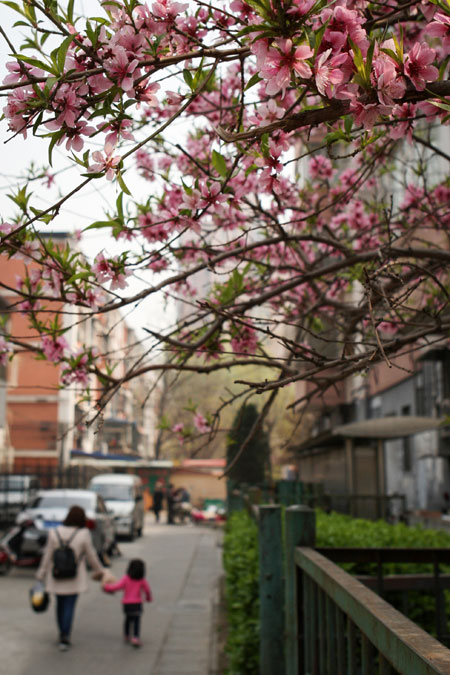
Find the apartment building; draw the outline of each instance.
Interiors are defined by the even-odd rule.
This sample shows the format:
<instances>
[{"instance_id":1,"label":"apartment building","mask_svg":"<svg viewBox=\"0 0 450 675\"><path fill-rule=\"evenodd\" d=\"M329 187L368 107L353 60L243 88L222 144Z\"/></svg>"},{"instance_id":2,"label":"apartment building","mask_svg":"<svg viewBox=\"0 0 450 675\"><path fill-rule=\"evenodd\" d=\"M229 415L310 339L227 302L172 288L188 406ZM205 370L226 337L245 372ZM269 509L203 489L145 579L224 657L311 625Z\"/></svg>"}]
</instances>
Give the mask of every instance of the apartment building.
<instances>
[{"instance_id":1,"label":"apartment building","mask_svg":"<svg viewBox=\"0 0 450 675\"><path fill-rule=\"evenodd\" d=\"M450 427L444 424L450 413L450 344L448 340L434 341L432 335L414 350L371 367L367 375L351 377L315 402L309 409L314 421L309 437L291 448L297 464L301 480L322 483L325 492L331 496L331 506L363 516L396 518L402 512L447 511L450 507ZM441 157L429 153L424 160L430 170L430 181L435 182L448 175L448 166ZM443 126L438 132L437 147L448 147L449 129ZM399 180L394 198L402 200ZM433 233L424 229L423 238L429 241ZM448 246L448 240L434 241L440 246ZM413 152L406 147L405 153Z\"/></svg>"},{"instance_id":2,"label":"apartment building","mask_svg":"<svg viewBox=\"0 0 450 675\"><path fill-rule=\"evenodd\" d=\"M28 471L34 466L69 466L73 454L84 455L114 453L118 455L132 455L147 458L152 456L155 421L152 412L151 383L146 375L122 385L98 412L94 423L88 424L95 414L92 402L83 401L81 385L71 385L65 388L60 387L60 365L43 360L38 360L32 351L23 349L0 372L0 384L3 375L5 385L0 388L0 430L4 419L3 435L9 442L8 452L4 451L0 461L7 469L19 472L26 467ZM141 347L138 339L118 311L86 318L74 306L62 308L60 304L55 306L55 310L65 309L69 313L61 315L68 329L64 336L73 351L83 344L97 346L104 359L116 362L114 375L121 378L132 361L141 358ZM18 309L19 296L14 292L18 278L24 275L25 260L3 258L0 265L1 299L3 312L7 319L7 329L25 343L33 345L39 338L29 326L26 318ZM94 404L102 397L103 389L97 378L91 376L90 385ZM66 233L54 233L51 238L64 244L69 239Z\"/></svg>"}]
</instances>

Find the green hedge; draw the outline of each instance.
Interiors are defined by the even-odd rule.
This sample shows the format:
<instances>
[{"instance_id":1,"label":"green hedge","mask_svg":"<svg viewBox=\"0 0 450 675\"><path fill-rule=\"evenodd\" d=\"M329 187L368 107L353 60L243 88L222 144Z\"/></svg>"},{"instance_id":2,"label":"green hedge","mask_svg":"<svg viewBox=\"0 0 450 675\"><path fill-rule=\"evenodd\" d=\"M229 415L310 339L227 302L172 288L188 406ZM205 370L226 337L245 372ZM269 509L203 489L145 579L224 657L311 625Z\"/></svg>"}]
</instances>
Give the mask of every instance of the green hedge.
<instances>
[{"instance_id":1,"label":"green hedge","mask_svg":"<svg viewBox=\"0 0 450 675\"><path fill-rule=\"evenodd\" d=\"M258 531L256 525L245 511L234 512L227 524L224 539L224 558L226 602L228 619L228 633L226 649L229 667L227 671L228 675L259 675L259 622L258 571Z\"/></svg>"},{"instance_id":2,"label":"green hedge","mask_svg":"<svg viewBox=\"0 0 450 675\"><path fill-rule=\"evenodd\" d=\"M245 511L233 513L227 524L224 545L224 564L226 580L226 598L228 617L228 631L227 651L229 662L228 675L258 675L259 642L258 553L258 534L256 525ZM371 522L336 513L327 514L317 510L317 546L344 547L450 547L450 534L443 532L398 524L392 525L382 521ZM433 635L435 628L435 609L434 598L428 593L410 591L408 595L408 616ZM432 566L415 563L406 564L392 563L383 565L384 574L432 572ZM352 574L376 574L376 564L344 564L343 567ZM391 593L385 598L401 611L403 607L403 596L399 593ZM445 591L447 614L450 617L450 593Z\"/></svg>"}]
</instances>

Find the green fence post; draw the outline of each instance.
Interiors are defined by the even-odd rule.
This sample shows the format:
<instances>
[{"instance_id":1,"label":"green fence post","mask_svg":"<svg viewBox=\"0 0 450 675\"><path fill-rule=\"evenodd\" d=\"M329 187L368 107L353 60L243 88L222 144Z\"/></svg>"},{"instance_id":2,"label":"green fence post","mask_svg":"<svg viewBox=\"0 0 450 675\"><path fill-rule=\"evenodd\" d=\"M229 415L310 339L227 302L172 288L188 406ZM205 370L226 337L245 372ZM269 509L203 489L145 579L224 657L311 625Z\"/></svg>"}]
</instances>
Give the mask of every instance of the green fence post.
<instances>
[{"instance_id":1,"label":"green fence post","mask_svg":"<svg viewBox=\"0 0 450 675\"><path fill-rule=\"evenodd\" d=\"M304 483L300 481L296 481L294 484L295 488L295 499L294 504L305 504L305 488Z\"/></svg>"},{"instance_id":2,"label":"green fence post","mask_svg":"<svg viewBox=\"0 0 450 675\"><path fill-rule=\"evenodd\" d=\"M299 546L313 547L315 543L315 510L303 505L287 507L285 514L285 622L286 629L285 636L285 651L286 675L299 675L299 656L303 660L303 654L299 654L299 627L298 623L299 593L302 589L297 588L297 570L294 558L295 548Z\"/></svg>"},{"instance_id":3,"label":"green fence post","mask_svg":"<svg viewBox=\"0 0 450 675\"><path fill-rule=\"evenodd\" d=\"M295 481L285 480L281 480L278 484L278 489L279 501L281 505L287 506L292 505L295 501Z\"/></svg>"},{"instance_id":4,"label":"green fence post","mask_svg":"<svg viewBox=\"0 0 450 675\"><path fill-rule=\"evenodd\" d=\"M272 675L284 672L284 593L283 558L281 515L281 507L277 505L264 505L259 508L259 585L260 607L260 675Z\"/></svg>"}]
</instances>

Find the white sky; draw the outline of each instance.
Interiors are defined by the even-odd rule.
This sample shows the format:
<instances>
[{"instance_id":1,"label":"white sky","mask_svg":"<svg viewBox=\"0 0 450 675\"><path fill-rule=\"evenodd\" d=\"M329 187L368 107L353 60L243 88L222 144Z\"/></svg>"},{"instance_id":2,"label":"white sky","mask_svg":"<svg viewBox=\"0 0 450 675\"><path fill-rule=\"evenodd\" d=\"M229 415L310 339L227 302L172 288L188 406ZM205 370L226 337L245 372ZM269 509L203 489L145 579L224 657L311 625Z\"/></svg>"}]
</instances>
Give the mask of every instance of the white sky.
<instances>
[{"instance_id":1,"label":"white sky","mask_svg":"<svg viewBox=\"0 0 450 675\"><path fill-rule=\"evenodd\" d=\"M15 212L16 206L5 196L20 183L20 177L31 161L41 167L47 165L48 142L44 139L33 138L30 133L25 141L21 135L11 139L6 119L0 122L0 144L2 160L0 166L0 219L7 221ZM102 178L93 181L61 207L60 213L49 226L52 230L73 232L82 229L95 220L104 220L104 208L113 212L118 193L116 186ZM33 183L33 196L30 204L40 209L48 207L64 194L84 179L79 177L79 171L67 159L64 144L53 151L53 171L65 170L56 180L57 188L48 189L43 181ZM139 307L127 313L129 325L138 330L145 325L159 331L173 318L173 312L164 307L162 300L153 297L141 303ZM105 235L103 230L85 233L81 243L84 253L90 258L104 248L108 254L118 254L126 244L117 242ZM0 24L19 52L24 27L13 28L13 23L20 18L18 14L5 5L0 5ZM133 196L143 197L153 186L142 180L132 168L123 176ZM0 34L0 83L7 73L5 63L11 59L8 55L10 49ZM134 280L130 283L131 293L139 292L146 284ZM158 283L162 277L149 274L146 281ZM6 104L6 96L0 96L0 111ZM84 2L77 1L77 11L82 11ZM133 162L132 157L127 166L131 167Z\"/></svg>"}]
</instances>

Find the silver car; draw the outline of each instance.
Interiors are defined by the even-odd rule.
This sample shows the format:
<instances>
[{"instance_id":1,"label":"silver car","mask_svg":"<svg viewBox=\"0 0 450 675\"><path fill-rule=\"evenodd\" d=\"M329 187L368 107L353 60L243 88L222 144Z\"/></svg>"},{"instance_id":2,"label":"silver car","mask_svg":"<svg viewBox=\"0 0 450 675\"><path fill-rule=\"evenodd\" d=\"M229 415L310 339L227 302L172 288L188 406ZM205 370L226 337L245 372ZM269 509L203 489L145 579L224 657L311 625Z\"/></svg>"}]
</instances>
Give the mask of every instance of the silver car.
<instances>
[{"instance_id":1,"label":"silver car","mask_svg":"<svg viewBox=\"0 0 450 675\"><path fill-rule=\"evenodd\" d=\"M70 508L76 505L82 507L86 513L87 521L86 525L91 532L94 546L100 558L111 550L115 541L115 532L113 519L107 509L101 496L90 490L66 489L40 490L36 497L30 501L26 508L18 514L16 521L17 525L28 520L33 522L36 528L27 528L24 533L24 539L22 545L22 551L31 552L39 535L61 524L64 520Z\"/></svg>"}]
</instances>

